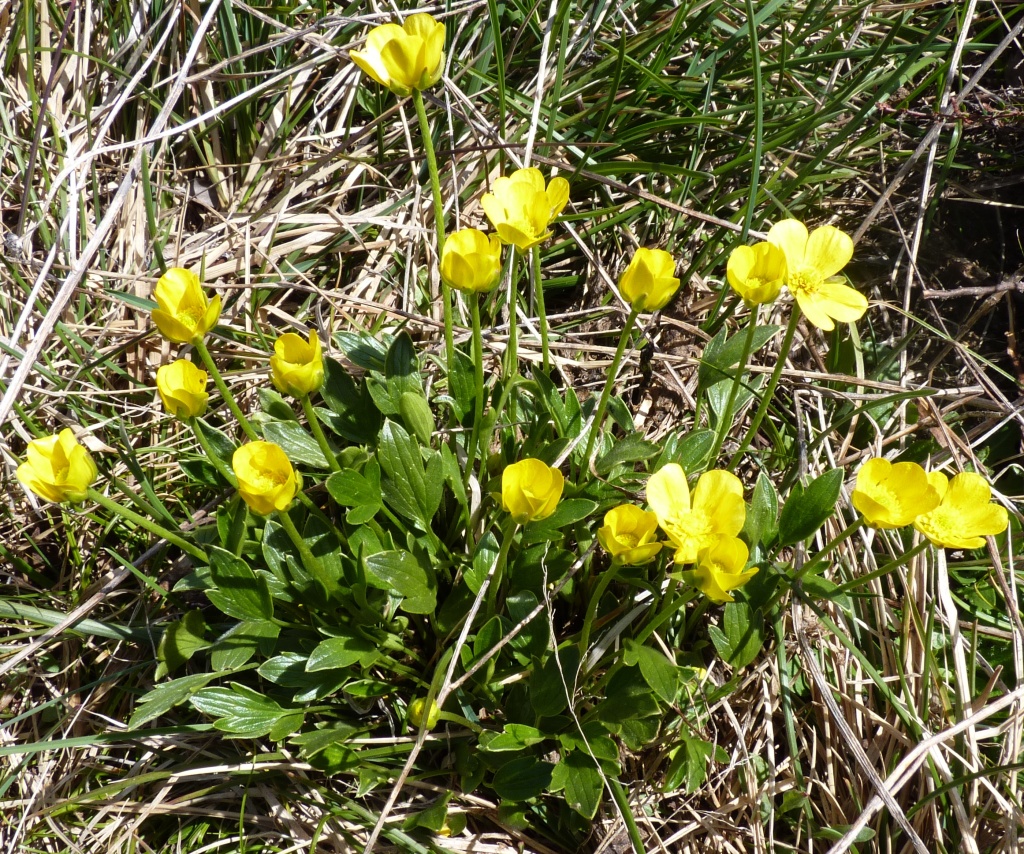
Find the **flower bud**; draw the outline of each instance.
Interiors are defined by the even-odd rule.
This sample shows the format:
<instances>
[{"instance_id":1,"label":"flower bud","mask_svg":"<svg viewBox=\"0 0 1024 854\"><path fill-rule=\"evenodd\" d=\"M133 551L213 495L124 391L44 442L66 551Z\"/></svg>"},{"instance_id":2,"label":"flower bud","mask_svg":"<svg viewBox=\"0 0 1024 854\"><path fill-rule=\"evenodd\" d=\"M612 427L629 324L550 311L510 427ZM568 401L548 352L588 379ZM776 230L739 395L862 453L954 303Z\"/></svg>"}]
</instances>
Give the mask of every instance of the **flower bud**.
<instances>
[{"instance_id":1,"label":"flower bud","mask_svg":"<svg viewBox=\"0 0 1024 854\"><path fill-rule=\"evenodd\" d=\"M468 228L454 232L446 238L442 253L440 268L442 278L452 288L472 292L487 292L496 285L501 273L501 240L496 234L488 235L476 229Z\"/></svg>"},{"instance_id":2,"label":"flower bud","mask_svg":"<svg viewBox=\"0 0 1024 854\"><path fill-rule=\"evenodd\" d=\"M428 14L420 13L409 16L402 26L390 23L375 27L367 36L365 50L350 52L350 58L370 77L400 97L408 96L414 89L423 90L433 85L441 78L444 62L445 27Z\"/></svg>"},{"instance_id":3,"label":"flower bud","mask_svg":"<svg viewBox=\"0 0 1024 854\"><path fill-rule=\"evenodd\" d=\"M79 503L86 499L88 490L98 473L95 463L85 447L79 444L70 428L65 428L60 433L31 441L26 450L27 460L18 467L15 477L25 486L42 499L56 503L66 502Z\"/></svg>"},{"instance_id":4,"label":"flower bud","mask_svg":"<svg viewBox=\"0 0 1024 854\"><path fill-rule=\"evenodd\" d=\"M289 332L282 335L275 341L275 352L270 361L272 382L281 393L300 398L307 396L318 390L323 384L325 375L321 343L316 332L310 329L307 340L297 334Z\"/></svg>"},{"instance_id":5,"label":"flower bud","mask_svg":"<svg viewBox=\"0 0 1024 854\"><path fill-rule=\"evenodd\" d=\"M511 514L515 522L520 525L544 519L553 514L561 497L564 484L564 477L558 469L547 465L538 459L528 458L507 466L502 475L502 507Z\"/></svg>"},{"instance_id":6,"label":"flower bud","mask_svg":"<svg viewBox=\"0 0 1024 854\"><path fill-rule=\"evenodd\" d=\"M300 487L299 477L284 451L279 445L264 441L254 441L239 447L233 454L232 467L238 482L238 492L252 511L260 515L267 515L275 511L287 511Z\"/></svg>"},{"instance_id":7,"label":"flower bud","mask_svg":"<svg viewBox=\"0 0 1024 854\"><path fill-rule=\"evenodd\" d=\"M202 415L206 411L209 395L206 389L208 374L186 359L179 359L170 364L161 366L157 371L156 380L157 388L165 410L176 418L183 421Z\"/></svg>"},{"instance_id":8,"label":"flower bud","mask_svg":"<svg viewBox=\"0 0 1024 854\"><path fill-rule=\"evenodd\" d=\"M424 715L426 720L425 721L426 729L431 730L436 726L439 720L440 710L436 702L432 700L428 712L425 698L417 698L410 703L408 709L408 719L410 724L417 729L421 728L424 724Z\"/></svg>"},{"instance_id":9,"label":"flower bud","mask_svg":"<svg viewBox=\"0 0 1024 854\"><path fill-rule=\"evenodd\" d=\"M637 311L654 312L664 307L678 290L680 279L674 276L675 261L668 252L658 249L641 248L637 249L630 263L621 276L618 284L621 295Z\"/></svg>"},{"instance_id":10,"label":"flower bud","mask_svg":"<svg viewBox=\"0 0 1024 854\"><path fill-rule=\"evenodd\" d=\"M204 337L216 324L220 316L221 302L219 295L208 301L197 275L183 268L170 268L158 281L153 295L159 307L152 312L153 320L164 337L174 343L189 343L196 339Z\"/></svg>"},{"instance_id":11,"label":"flower bud","mask_svg":"<svg viewBox=\"0 0 1024 854\"><path fill-rule=\"evenodd\" d=\"M727 277L730 285L748 306L772 303L778 296L786 276L786 256L778 246L767 242L760 242L751 246L742 245L735 248L731 253L727 263Z\"/></svg>"},{"instance_id":12,"label":"flower bud","mask_svg":"<svg viewBox=\"0 0 1024 854\"><path fill-rule=\"evenodd\" d=\"M612 557L615 562L624 565L640 565L649 562L661 551L662 543L657 540L658 519L656 514L631 504L624 504L611 509L604 515L604 527L600 528L597 534L600 544Z\"/></svg>"}]
</instances>

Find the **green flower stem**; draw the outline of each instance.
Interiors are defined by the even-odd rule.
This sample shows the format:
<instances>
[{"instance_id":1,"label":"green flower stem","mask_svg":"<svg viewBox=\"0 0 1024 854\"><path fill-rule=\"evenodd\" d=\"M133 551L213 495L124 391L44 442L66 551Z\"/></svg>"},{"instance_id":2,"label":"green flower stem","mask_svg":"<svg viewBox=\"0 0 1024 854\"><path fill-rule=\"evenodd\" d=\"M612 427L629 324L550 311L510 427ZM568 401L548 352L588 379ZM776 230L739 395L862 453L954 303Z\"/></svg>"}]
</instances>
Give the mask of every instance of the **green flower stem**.
<instances>
[{"instance_id":1,"label":"green flower stem","mask_svg":"<svg viewBox=\"0 0 1024 854\"><path fill-rule=\"evenodd\" d=\"M342 468L330 446L320 424L308 395L304 395L301 399L301 404L311 431L328 463L332 472L339 472Z\"/></svg>"},{"instance_id":2,"label":"green flower stem","mask_svg":"<svg viewBox=\"0 0 1024 854\"><path fill-rule=\"evenodd\" d=\"M540 245L536 244L531 250L532 262L532 279L538 314L542 348L542 363L544 375L548 375L550 366L549 339L548 327L541 274L541 264Z\"/></svg>"},{"instance_id":3,"label":"green flower stem","mask_svg":"<svg viewBox=\"0 0 1024 854\"><path fill-rule=\"evenodd\" d=\"M488 617L496 613L499 589L503 580L505 566L510 548L514 538L515 530L517 526L510 514L502 526L501 533L501 541L499 552L486 596L487 611Z\"/></svg>"},{"instance_id":4,"label":"green flower stem","mask_svg":"<svg viewBox=\"0 0 1024 854\"><path fill-rule=\"evenodd\" d=\"M517 343L518 331L517 318L518 296L518 276L521 254L518 249L513 249L512 254L509 293L507 305L509 313L509 336L505 354L504 377L507 381L518 374L518 350Z\"/></svg>"},{"instance_id":5,"label":"green flower stem","mask_svg":"<svg viewBox=\"0 0 1024 854\"><path fill-rule=\"evenodd\" d=\"M201 336L197 336L192 342L209 372L224 400L238 421L249 440L255 441L259 438L249 421L242 412L226 384Z\"/></svg>"},{"instance_id":6,"label":"green flower stem","mask_svg":"<svg viewBox=\"0 0 1024 854\"><path fill-rule=\"evenodd\" d=\"M748 447L758 431L770 404L781 377L800 317L800 312L794 307L779 353L778 359L768 384L762 394L760 403L746 434L730 460L727 470L734 470L739 460Z\"/></svg>"},{"instance_id":7,"label":"green flower stem","mask_svg":"<svg viewBox=\"0 0 1024 854\"><path fill-rule=\"evenodd\" d=\"M721 421L716 432L715 442L711 453L708 458L712 467L717 460L727 434L732 424L733 409L739 392L753 346L757 323L758 308L756 304L751 310L742 351L734 374L729 396Z\"/></svg>"},{"instance_id":8,"label":"green flower stem","mask_svg":"<svg viewBox=\"0 0 1024 854\"><path fill-rule=\"evenodd\" d=\"M635 854L646 854L647 850L641 836L625 791L621 783L618 779L608 776L607 782L625 825Z\"/></svg>"},{"instance_id":9,"label":"green flower stem","mask_svg":"<svg viewBox=\"0 0 1024 854\"><path fill-rule=\"evenodd\" d=\"M608 401L633 326L638 313L637 309L632 307L624 325L613 361L608 371L608 375L595 413L584 457L584 465L589 467L592 452L597 438L600 432Z\"/></svg>"},{"instance_id":10,"label":"green flower stem","mask_svg":"<svg viewBox=\"0 0 1024 854\"><path fill-rule=\"evenodd\" d=\"M475 293L466 294L470 304L473 332L472 357L474 364L475 394L474 401L474 417L469 446L467 450L467 460L465 474L466 482L471 477L478 450L484 405L483 349L480 314L480 295Z\"/></svg>"},{"instance_id":11,"label":"green flower stem","mask_svg":"<svg viewBox=\"0 0 1024 854\"><path fill-rule=\"evenodd\" d=\"M325 595L329 595L334 585L333 581L329 578L320 563L312 553L308 545L304 540L295 526L287 510L277 512L277 517L283 528L297 550L304 567L309 574L323 586Z\"/></svg>"},{"instance_id":12,"label":"green flower stem","mask_svg":"<svg viewBox=\"0 0 1024 854\"><path fill-rule=\"evenodd\" d=\"M638 634L635 639L638 644L642 644L659 628L673 617L675 613L692 601L695 595L695 591L689 590L676 596L678 585L674 583L672 591L665 598L666 604ZM697 609L702 613L707 606L705 598L705 604ZM673 577L672 582L677 581Z\"/></svg>"},{"instance_id":13,"label":"green flower stem","mask_svg":"<svg viewBox=\"0 0 1024 854\"><path fill-rule=\"evenodd\" d=\"M196 423L196 418L190 418L187 422L189 426L192 430L204 452L208 461L210 462L232 487L237 489L237 479L233 472L215 452Z\"/></svg>"},{"instance_id":14,"label":"green flower stem","mask_svg":"<svg viewBox=\"0 0 1024 854\"><path fill-rule=\"evenodd\" d=\"M209 562L206 552L177 534L114 501L91 486L87 491L88 498L105 509L131 522L148 531L157 537L177 546L189 555L205 564Z\"/></svg>"},{"instance_id":15,"label":"green flower stem","mask_svg":"<svg viewBox=\"0 0 1024 854\"><path fill-rule=\"evenodd\" d=\"M613 561L611 567L599 576L599 580L588 604L580 639L580 661L585 663L594 620L596 616L597 609L601 600L612 582L618 575L622 565L617 562Z\"/></svg>"},{"instance_id":16,"label":"green flower stem","mask_svg":"<svg viewBox=\"0 0 1024 854\"><path fill-rule=\"evenodd\" d=\"M439 267L445 240L444 213L437 162L422 94L419 90L414 89L412 95L420 127L429 173L433 198L437 261ZM446 363L450 370L454 360L451 288L441 279L446 357Z\"/></svg>"}]
</instances>

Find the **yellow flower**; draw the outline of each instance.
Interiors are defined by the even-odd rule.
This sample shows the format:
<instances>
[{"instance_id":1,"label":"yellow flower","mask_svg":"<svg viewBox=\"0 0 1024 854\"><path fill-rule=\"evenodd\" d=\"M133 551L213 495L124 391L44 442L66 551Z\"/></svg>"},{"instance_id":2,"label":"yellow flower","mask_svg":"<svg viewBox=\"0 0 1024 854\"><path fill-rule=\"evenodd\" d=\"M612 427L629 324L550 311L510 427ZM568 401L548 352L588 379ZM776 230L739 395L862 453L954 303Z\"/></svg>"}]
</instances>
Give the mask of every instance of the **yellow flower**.
<instances>
[{"instance_id":1,"label":"yellow flower","mask_svg":"<svg viewBox=\"0 0 1024 854\"><path fill-rule=\"evenodd\" d=\"M604 526L598 530L597 534L600 544L612 557L616 563L627 565L639 565L649 562L661 551L662 543L657 540L658 520L656 514L631 504L624 504L611 509L604 515Z\"/></svg>"},{"instance_id":2,"label":"yellow flower","mask_svg":"<svg viewBox=\"0 0 1024 854\"><path fill-rule=\"evenodd\" d=\"M419 729L423 724L425 719L427 730L433 729L438 723L440 714L440 710L436 702L432 700L428 711L425 698L417 698L410 703L408 709L408 720L413 727Z\"/></svg>"},{"instance_id":3,"label":"yellow flower","mask_svg":"<svg viewBox=\"0 0 1024 854\"><path fill-rule=\"evenodd\" d=\"M637 311L654 312L664 307L675 294L681 281L673 275L675 268L675 260L667 251L656 249L638 248L631 261L619 279L619 290L625 300Z\"/></svg>"},{"instance_id":4,"label":"yellow flower","mask_svg":"<svg viewBox=\"0 0 1024 854\"><path fill-rule=\"evenodd\" d=\"M883 458L874 458L867 461L858 472L856 484L851 496L853 505L863 516L869 526L881 529L899 528L912 523L919 516L930 512L938 506L940 497L922 467L915 463L909 462L893 464Z\"/></svg>"},{"instance_id":5,"label":"yellow flower","mask_svg":"<svg viewBox=\"0 0 1024 854\"><path fill-rule=\"evenodd\" d=\"M503 243L511 244L523 251L551 237L549 225L565 206L569 196L569 185L566 179L559 177L553 178L545 189L543 175L539 169L531 167L517 170L510 175L497 178L490 193L485 193L481 199L481 205Z\"/></svg>"},{"instance_id":6,"label":"yellow flower","mask_svg":"<svg viewBox=\"0 0 1024 854\"><path fill-rule=\"evenodd\" d=\"M748 307L772 302L777 298L786 276L786 255L778 246L767 242L760 242L750 246L742 245L735 248L731 253L727 263L727 277L730 285L744 301Z\"/></svg>"},{"instance_id":7,"label":"yellow flower","mask_svg":"<svg viewBox=\"0 0 1024 854\"><path fill-rule=\"evenodd\" d=\"M775 224L768 233L768 241L779 247L786 256L786 283L803 313L811 323L826 331L834 329L834 320L850 323L859 319L867 309L867 299L857 291L842 283L842 277L835 276L852 258L854 241L846 234L833 226L822 226L809 235L805 224L791 218Z\"/></svg>"},{"instance_id":8,"label":"yellow flower","mask_svg":"<svg viewBox=\"0 0 1024 854\"><path fill-rule=\"evenodd\" d=\"M96 465L86 448L77 442L71 428L65 428L60 433L30 441L26 451L27 460L17 468L16 477L25 486L42 499L56 503L66 502L79 503L86 499L88 489L96 478L98 473Z\"/></svg>"},{"instance_id":9,"label":"yellow flower","mask_svg":"<svg viewBox=\"0 0 1024 854\"><path fill-rule=\"evenodd\" d=\"M984 545L984 537L1002 533L1008 527L1008 512L1003 506L991 503L991 488L983 477L975 473L966 472L958 474L951 481L942 473L937 471L928 473L928 480L940 497L940 504L933 510L918 516L913 526L938 547L962 549L978 548Z\"/></svg>"},{"instance_id":10,"label":"yellow flower","mask_svg":"<svg viewBox=\"0 0 1024 854\"><path fill-rule=\"evenodd\" d=\"M252 511L260 515L267 515L276 510L282 512L288 509L299 489L300 480L285 452L279 445L264 441L254 441L239 447L233 454L232 467L237 478L239 493Z\"/></svg>"},{"instance_id":11,"label":"yellow flower","mask_svg":"<svg viewBox=\"0 0 1024 854\"><path fill-rule=\"evenodd\" d=\"M515 522L520 525L544 519L553 514L561 497L565 479L559 470L533 458L527 458L506 467L503 473L501 490L503 508L511 514Z\"/></svg>"},{"instance_id":12,"label":"yellow flower","mask_svg":"<svg viewBox=\"0 0 1024 854\"><path fill-rule=\"evenodd\" d=\"M684 578L704 593L712 601L719 604L735 601L730 591L743 586L758 572L758 567L744 570L749 556L747 546L738 538L726 536L715 536L708 544L699 550L695 569L683 573Z\"/></svg>"},{"instance_id":13,"label":"yellow flower","mask_svg":"<svg viewBox=\"0 0 1024 854\"><path fill-rule=\"evenodd\" d=\"M700 549L710 545L716 535L737 536L743 528L746 509L743 499L742 483L734 474L720 470L712 470L701 475L693 493L692 502L685 472L679 464L669 463L651 476L647 484L647 500L657 517L660 525L676 548L675 563L682 564L696 561Z\"/></svg>"},{"instance_id":14,"label":"yellow flower","mask_svg":"<svg viewBox=\"0 0 1024 854\"><path fill-rule=\"evenodd\" d=\"M325 377L320 338L314 330L308 332L308 341L295 333L284 333L275 342L275 354L270 358L272 382L281 393L300 398L310 395L322 386Z\"/></svg>"},{"instance_id":15,"label":"yellow flower","mask_svg":"<svg viewBox=\"0 0 1024 854\"><path fill-rule=\"evenodd\" d=\"M400 97L408 96L414 89L423 90L435 84L441 77L444 61L445 27L428 14L420 13L409 16L401 26L393 23L384 24L371 30L367 37L365 50L350 52L351 59L370 77Z\"/></svg>"},{"instance_id":16,"label":"yellow flower","mask_svg":"<svg viewBox=\"0 0 1024 854\"><path fill-rule=\"evenodd\" d=\"M206 390L208 374L186 359L179 359L168 365L164 365L159 368L156 375L156 383L160 398L166 411L175 417L184 421L201 415L206 411L209 395Z\"/></svg>"},{"instance_id":17,"label":"yellow flower","mask_svg":"<svg viewBox=\"0 0 1024 854\"><path fill-rule=\"evenodd\" d=\"M173 343L188 343L204 336L215 326L220 316L221 302L219 294L208 302L197 275L183 268L170 268L158 280L154 293L158 308L152 311L152 317L161 334Z\"/></svg>"},{"instance_id":18,"label":"yellow flower","mask_svg":"<svg viewBox=\"0 0 1024 854\"><path fill-rule=\"evenodd\" d=\"M447 237L443 246L440 268L442 278L449 286L460 290L474 292L487 292L496 285L501 272L501 241L497 235L487 235L477 229L467 228L456 231Z\"/></svg>"}]
</instances>

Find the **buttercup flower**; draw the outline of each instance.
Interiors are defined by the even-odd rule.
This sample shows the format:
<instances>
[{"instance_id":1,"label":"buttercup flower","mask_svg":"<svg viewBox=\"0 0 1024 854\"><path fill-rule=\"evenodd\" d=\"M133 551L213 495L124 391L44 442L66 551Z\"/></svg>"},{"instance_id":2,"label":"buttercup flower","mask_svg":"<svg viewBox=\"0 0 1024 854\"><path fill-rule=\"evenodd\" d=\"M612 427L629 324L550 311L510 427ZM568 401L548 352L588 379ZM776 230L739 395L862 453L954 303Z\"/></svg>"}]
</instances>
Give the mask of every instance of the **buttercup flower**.
<instances>
[{"instance_id":1,"label":"buttercup flower","mask_svg":"<svg viewBox=\"0 0 1024 854\"><path fill-rule=\"evenodd\" d=\"M678 464L670 463L653 474L647 482L647 500L657 517L660 525L676 548L675 560L677 564L694 563L700 549L711 545L716 534L735 538L743 528L746 510L741 481L733 474L720 470L706 471L699 479L691 499L685 472Z\"/></svg>"},{"instance_id":2,"label":"buttercup flower","mask_svg":"<svg viewBox=\"0 0 1024 854\"><path fill-rule=\"evenodd\" d=\"M418 698L410 702L408 709L408 719L411 725L417 729L421 727L425 719L427 729L433 729L438 723L440 714L440 710L436 702L432 700L428 710L425 698Z\"/></svg>"},{"instance_id":3,"label":"buttercup flower","mask_svg":"<svg viewBox=\"0 0 1024 854\"><path fill-rule=\"evenodd\" d=\"M321 387L325 377L320 338L314 330L308 332L308 341L295 333L284 333L275 342L274 355L270 358L272 383L281 393L300 398L310 395Z\"/></svg>"},{"instance_id":4,"label":"buttercup flower","mask_svg":"<svg viewBox=\"0 0 1024 854\"><path fill-rule=\"evenodd\" d=\"M157 389L165 410L176 418L184 421L201 415L206 411L209 395L206 389L208 374L186 359L179 359L170 364L161 366L157 371L156 378Z\"/></svg>"},{"instance_id":5,"label":"buttercup flower","mask_svg":"<svg viewBox=\"0 0 1024 854\"><path fill-rule=\"evenodd\" d=\"M869 526L881 529L894 529L910 524L919 516L930 512L938 506L940 496L922 467L915 463L909 462L893 464L883 458L874 458L867 461L858 472L856 484L851 496L853 505L863 516Z\"/></svg>"},{"instance_id":6,"label":"buttercup flower","mask_svg":"<svg viewBox=\"0 0 1024 854\"><path fill-rule=\"evenodd\" d=\"M782 249L786 259L786 283L803 313L811 323L826 331L834 330L834 320L850 323L859 319L867 309L867 299L857 291L842 283L842 278L835 275L852 259L853 241L847 234L832 226L822 226L809 235L806 226L797 220L789 219L775 224L768 233L768 241Z\"/></svg>"},{"instance_id":7,"label":"buttercup flower","mask_svg":"<svg viewBox=\"0 0 1024 854\"><path fill-rule=\"evenodd\" d=\"M551 222L563 209L569 199L569 185L566 179L559 177L553 178L545 189L543 175L539 169L531 167L517 170L507 177L503 176L496 179L490 193L485 193L481 199L481 205L503 243L514 245L523 251L547 239L552 234L548 229Z\"/></svg>"},{"instance_id":8,"label":"buttercup flower","mask_svg":"<svg viewBox=\"0 0 1024 854\"><path fill-rule=\"evenodd\" d=\"M638 248L628 266L622 274L618 283L620 292L633 308L639 311L654 312L664 307L675 294L681 281L673 275L675 270L675 260L667 251L656 249Z\"/></svg>"},{"instance_id":9,"label":"buttercup flower","mask_svg":"<svg viewBox=\"0 0 1024 854\"><path fill-rule=\"evenodd\" d=\"M298 491L300 484L299 478L286 454L279 445L264 441L254 441L239 447L233 454L232 467L238 482L238 492L252 511L260 515L266 515L276 511L284 511L288 509Z\"/></svg>"},{"instance_id":10,"label":"buttercup flower","mask_svg":"<svg viewBox=\"0 0 1024 854\"><path fill-rule=\"evenodd\" d=\"M502 507L511 514L515 522L520 525L544 519L553 514L561 497L565 480L560 470L533 458L527 458L510 465L504 470L502 477Z\"/></svg>"},{"instance_id":11,"label":"buttercup flower","mask_svg":"<svg viewBox=\"0 0 1024 854\"><path fill-rule=\"evenodd\" d=\"M760 242L750 246L744 245L738 246L731 252L727 264L727 278L730 285L749 307L773 302L778 296L786 276L786 255L777 245L767 242Z\"/></svg>"},{"instance_id":12,"label":"buttercup flower","mask_svg":"<svg viewBox=\"0 0 1024 854\"><path fill-rule=\"evenodd\" d=\"M661 551L662 543L657 540L658 520L656 514L631 504L624 504L611 509L604 515L604 526L598 530L597 534L600 544L612 557L615 562L626 565L639 565L649 562Z\"/></svg>"},{"instance_id":13,"label":"buttercup flower","mask_svg":"<svg viewBox=\"0 0 1024 854\"><path fill-rule=\"evenodd\" d=\"M365 50L350 52L351 59L370 77L400 97L408 96L413 90L425 90L440 80L444 62L445 26L428 14L420 13L409 16L402 26L390 23L376 27L368 33Z\"/></svg>"},{"instance_id":14,"label":"buttercup flower","mask_svg":"<svg viewBox=\"0 0 1024 854\"><path fill-rule=\"evenodd\" d=\"M77 442L71 428L65 428L60 433L30 441L26 451L27 460L17 468L16 477L25 486L42 499L56 503L66 502L79 503L86 499L88 489L96 478L98 473L96 465L86 448Z\"/></svg>"},{"instance_id":15,"label":"buttercup flower","mask_svg":"<svg viewBox=\"0 0 1024 854\"><path fill-rule=\"evenodd\" d=\"M441 277L451 287L468 292L487 292L495 286L501 273L501 240L496 234L488 235L476 229L468 228L456 231L446 238L442 252L440 267Z\"/></svg>"},{"instance_id":16,"label":"buttercup flower","mask_svg":"<svg viewBox=\"0 0 1024 854\"><path fill-rule=\"evenodd\" d=\"M706 545L699 550L695 569L683 573L684 578L704 593L712 601L719 604L735 601L730 591L743 586L758 572L758 568L745 569L749 555L747 547L739 538L725 536L716 536Z\"/></svg>"},{"instance_id":17,"label":"buttercup flower","mask_svg":"<svg viewBox=\"0 0 1024 854\"><path fill-rule=\"evenodd\" d=\"M196 274L183 268L169 268L158 281L153 294L159 308L152 310L152 317L161 334L173 343L188 343L207 334L216 324L220 316L221 304L220 296L216 295L212 301L208 300Z\"/></svg>"},{"instance_id":18,"label":"buttercup flower","mask_svg":"<svg viewBox=\"0 0 1024 854\"><path fill-rule=\"evenodd\" d=\"M938 547L962 549L978 548L984 545L984 537L1002 533L1008 527L1008 512L1003 506L991 503L991 489L987 481L979 474L967 472L958 474L950 481L941 471L928 472L928 481L940 496L940 503L935 509L921 515L914 521L914 527Z\"/></svg>"}]
</instances>

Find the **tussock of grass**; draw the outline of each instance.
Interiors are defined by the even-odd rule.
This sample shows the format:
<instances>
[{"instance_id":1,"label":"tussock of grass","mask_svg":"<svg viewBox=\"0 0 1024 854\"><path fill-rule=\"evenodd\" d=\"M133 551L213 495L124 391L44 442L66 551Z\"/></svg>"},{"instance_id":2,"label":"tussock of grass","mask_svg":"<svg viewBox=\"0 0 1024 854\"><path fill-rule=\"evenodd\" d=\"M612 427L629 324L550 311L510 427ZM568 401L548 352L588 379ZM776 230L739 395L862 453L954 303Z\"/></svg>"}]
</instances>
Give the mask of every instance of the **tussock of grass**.
<instances>
[{"instance_id":1,"label":"tussock of grass","mask_svg":"<svg viewBox=\"0 0 1024 854\"><path fill-rule=\"evenodd\" d=\"M450 809L469 818L466 835L431 841L401 823L433 802L448 780L419 774L392 788L414 740L400 731L359 747L374 754L355 770L327 779L280 745L225 739L183 706L134 729L126 724L152 680L157 632L183 605L167 593L185 568L147 553L149 534L113 520L35 504L12 477L27 440L70 425L88 427L83 440L127 490L189 527L209 518L224 496L188 485L177 462L202 456L191 435L154 405L153 374L170 353L141 310L166 266L201 267L227 307L211 346L231 367L225 378L245 407L265 380L268 330L410 332L425 353L441 353L439 290L430 277L431 205L413 108L366 85L346 55L390 10L305 4L258 7L235 1L206 6L13 4L0 46L0 192L5 248L0 269L0 417L7 489L0 530L3 575L0 741L3 838L8 851L360 851L394 794L380 850L514 851L629 850L619 810L608 797L591 836L525 831L486 794L456 793ZM657 4L453 3L440 11L449 28L446 80L429 94L450 224L481 226L479 198L496 175L527 160L571 178L571 203L544 254L555 366L565 385L599 392L625 312L612 286L636 246L664 246L683 259L684 292L644 334L656 346L648 364L631 351L619 381L650 439L696 423L697 372L706 343L741 312L720 287L728 250L788 215L840 225L860 239L851 278L875 302L859 329L860 352L805 326L790 353L763 352L755 376L788 359L779 396L739 472L749 487L762 470L786 484L896 448L930 442L933 463L984 468L1008 503L1021 493L1016 339L1019 197L999 183L1016 169L1020 91L1003 85L1008 33L1024 8L953 4ZM884 572L903 550L897 537L865 530L844 544L825 574L843 595L827 601L798 588L758 660L743 669L713 664L657 744L623 759L624 796L650 851L912 850L909 827L930 851L1010 851L1018 848L1022 621L1017 600L1015 522L1009 552L925 559ZM671 741L697 733L720 751L708 770L664 793ZM1002 249L975 254L978 225L954 201L998 211ZM819 538L823 545L856 520L846 493ZM485 358L493 365L508 344L508 322L484 331ZM520 358L541 361L532 319L523 317ZM468 318L457 316L456 340L468 339ZM744 434L740 418L724 452Z\"/></svg>"}]
</instances>

